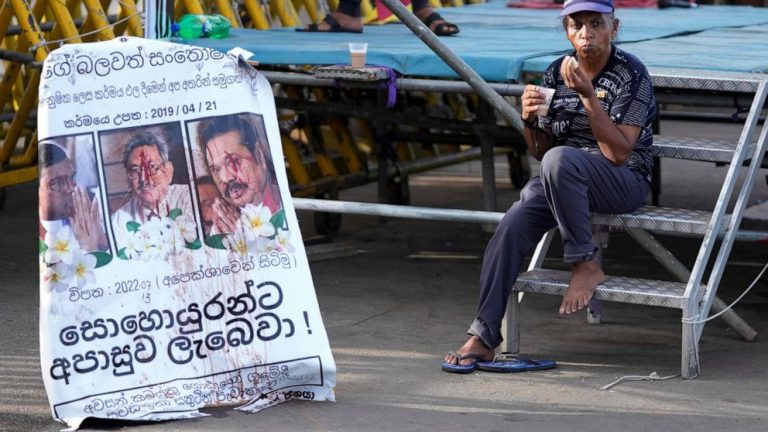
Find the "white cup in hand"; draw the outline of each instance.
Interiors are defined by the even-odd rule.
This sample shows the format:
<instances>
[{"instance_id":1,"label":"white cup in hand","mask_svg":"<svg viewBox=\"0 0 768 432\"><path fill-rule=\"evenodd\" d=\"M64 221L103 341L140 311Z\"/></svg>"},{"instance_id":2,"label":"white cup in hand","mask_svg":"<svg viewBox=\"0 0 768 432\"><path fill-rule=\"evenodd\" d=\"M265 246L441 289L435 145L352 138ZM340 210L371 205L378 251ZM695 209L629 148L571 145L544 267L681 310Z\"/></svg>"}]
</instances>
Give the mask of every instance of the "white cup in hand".
<instances>
[{"instance_id":1,"label":"white cup in hand","mask_svg":"<svg viewBox=\"0 0 768 432\"><path fill-rule=\"evenodd\" d=\"M546 116L552 101L553 96L555 92L555 89L548 88L542 87L538 87L538 91L545 96L545 103L539 105L537 111L537 115L542 116Z\"/></svg>"}]
</instances>

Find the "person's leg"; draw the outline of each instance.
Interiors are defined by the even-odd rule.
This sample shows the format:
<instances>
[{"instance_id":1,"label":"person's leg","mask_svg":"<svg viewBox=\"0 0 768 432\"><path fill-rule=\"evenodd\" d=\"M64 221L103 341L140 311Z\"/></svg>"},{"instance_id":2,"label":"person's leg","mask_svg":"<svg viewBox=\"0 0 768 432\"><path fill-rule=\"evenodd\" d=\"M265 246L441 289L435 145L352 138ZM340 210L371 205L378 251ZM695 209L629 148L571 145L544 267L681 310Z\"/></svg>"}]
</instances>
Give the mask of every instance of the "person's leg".
<instances>
[{"instance_id":1,"label":"person's leg","mask_svg":"<svg viewBox=\"0 0 768 432\"><path fill-rule=\"evenodd\" d=\"M321 32L331 31L334 21L340 26L345 29L352 30L361 30L363 27L361 16L361 0L339 0L339 4L337 9L331 13L318 23L307 26L304 30L311 30Z\"/></svg>"},{"instance_id":2,"label":"person's leg","mask_svg":"<svg viewBox=\"0 0 768 432\"><path fill-rule=\"evenodd\" d=\"M557 225L545 197L542 183L539 177L533 177L521 191L520 200L513 204L499 224L485 251L480 278L480 293L476 316L467 333L471 336L456 353L463 355L472 352L478 354L483 361L493 359L494 349L503 341L500 333L501 323L511 291L512 286L521 270L525 257L533 250L545 232ZM444 358L447 363L458 364L459 360L454 356L449 354ZM462 364L469 364L474 360L463 360Z\"/></svg>"},{"instance_id":3,"label":"person's leg","mask_svg":"<svg viewBox=\"0 0 768 432\"><path fill-rule=\"evenodd\" d=\"M604 275L598 263L594 258L599 246L592 243L591 212L610 213L624 213L634 211L644 203L648 192L649 186L642 176L624 166L616 166L600 154L594 154L570 147L556 147L546 152L541 165L541 175L547 200L557 222L563 242L564 250L564 261L573 264L573 271L570 283L560 307L559 313L571 313L586 307L596 288L604 280Z\"/></svg>"},{"instance_id":4,"label":"person's leg","mask_svg":"<svg viewBox=\"0 0 768 432\"><path fill-rule=\"evenodd\" d=\"M349 16L359 18L361 15L361 0L340 0L336 11Z\"/></svg>"},{"instance_id":5,"label":"person's leg","mask_svg":"<svg viewBox=\"0 0 768 432\"><path fill-rule=\"evenodd\" d=\"M412 0L412 9L414 14L423 22L436 34L439 36L447 36L455 34L459 32L459 28L455 24L445 21L435 10L430 4L428 0Z\"/></svg>"}]
</instances>

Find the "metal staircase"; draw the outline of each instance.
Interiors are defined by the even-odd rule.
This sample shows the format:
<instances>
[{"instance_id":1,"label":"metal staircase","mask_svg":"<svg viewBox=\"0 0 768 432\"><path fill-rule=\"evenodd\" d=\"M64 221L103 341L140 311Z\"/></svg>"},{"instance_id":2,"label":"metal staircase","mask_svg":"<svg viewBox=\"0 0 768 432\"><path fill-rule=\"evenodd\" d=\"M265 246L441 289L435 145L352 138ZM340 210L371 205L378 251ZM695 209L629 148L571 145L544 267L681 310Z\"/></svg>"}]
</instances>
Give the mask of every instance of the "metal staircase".
<instances>
[{"instance_id":1,"label":"metal staircase","mask_svg":"<svg viewBox=\"0 0 768 432\"><path fill-rule=\"evenodd\" d=\"M704 73L698 71L665 69L651 71L655 87L682 90L705 90L755 94L752 105L741 134L737 142L659 136L654 139L655 156L711 162L726 162L730 164L715 207L712 211L705 211L646 206L630 214L611 215L593 214L593 224L621 230L629 230L637 240L639 233L647 237L654 233L702 237L702 242L689 277L679 282L648 280L606 275L605 282L598 287L594 299L680 309L682 313L682 357L681 374L683 378L695 378L699 373L698 345L704 325L700 321L708 315L734 242L737 238L739 224L766 149L768 138L768 125L763 125L758 135L757 122L768 92L768 76L753 74ZM528 293L562 295L568 287L570 273L542 268L545 255L554 234L554 230L546 234L537 247L527 272L521 274L513 288L513 293ZM501 333L506 335L502 350L516 352L519 347L519 309L522 295L511 295ZM658 251L659 244L655 242L656 250L647 249L660 261L674 259L668 251ZM702 281L707 265L714 257L714 262L706 285ZM739 173L745 161L749 161L746 176L739 182ZM734 195L738 198L728 214L728 205ZM723 240L716 244L718 237Z\"/></svg>"}]
</instances>

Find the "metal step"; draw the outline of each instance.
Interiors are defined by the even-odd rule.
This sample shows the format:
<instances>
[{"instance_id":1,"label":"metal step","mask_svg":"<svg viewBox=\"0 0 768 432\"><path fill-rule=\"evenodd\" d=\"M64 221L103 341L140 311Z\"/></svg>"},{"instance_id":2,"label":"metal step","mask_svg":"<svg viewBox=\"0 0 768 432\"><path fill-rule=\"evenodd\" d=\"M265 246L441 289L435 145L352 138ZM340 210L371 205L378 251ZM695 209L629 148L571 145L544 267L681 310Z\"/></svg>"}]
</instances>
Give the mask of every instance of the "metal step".
<instances>
[{"instance_id":1,"label":"metal step","mask_svg":"<svg viewBox=\"0 0 768 432\"><path fill-rule=\"evenodd\" d=\"M655 135L653 145L651 148L654 156L679 159L718 162L731 162L736 149L736 142L709 139L703 138L681 137L676 137ZM754 152L755 145L753 144L748 146L745 152L745 160L750 158Z\"/></svg>"},{"instance_id":2,"label":"metal step","mask_svg":"<svg viewBox=\"0 0 768 432\"><path fill-rule=\"evenodd\" d=\"M594 298L600 300L670 308L682 309L685 287L684 283L611 276L606 276L604 283L598 286ZM511 291L562 296L568 287L571 272L566 271L547 269L537 269L528 272L522 273L513 287Z\"/></svg>"},{"instance_id":3,"label":"metal step","mask_svg":"<svg viewBox=\"0 0 768 432\"><path fill-rule=\"evenodd\" d=\"M650 67L648 69L655 87L671 89L699 90L734 93L756 93L760 82L765 80L765 74L718 71L708 71L697 69L669 68L660 68Z\"/></svg>"},{"instance_id":4,"label":"metal step","mask_svg":"<svg viewBox=\"0 0 768 432\"><path fill-rule=\"evenodd\" d=\"M592 223L596 225L605 225L620 228L638 228L653 231L686 234L694 234L702 237L706 232L712 216L711 212L695 210L648 206L643 206L634 212L623 214L606 214L592 213ZM722 229L727 228L728 218L726 217L721 225Z\"/></svg>"}]
</instances>

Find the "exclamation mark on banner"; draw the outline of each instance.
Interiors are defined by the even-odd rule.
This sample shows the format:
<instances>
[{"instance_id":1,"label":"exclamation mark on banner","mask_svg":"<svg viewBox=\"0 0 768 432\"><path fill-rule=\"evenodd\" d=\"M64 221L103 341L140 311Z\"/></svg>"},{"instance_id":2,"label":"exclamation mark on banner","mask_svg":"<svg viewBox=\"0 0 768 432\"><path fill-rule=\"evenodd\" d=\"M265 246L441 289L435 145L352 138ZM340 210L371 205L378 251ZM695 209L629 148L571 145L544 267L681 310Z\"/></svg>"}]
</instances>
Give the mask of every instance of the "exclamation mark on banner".
<instances>
[{"instance_id":1,"label":"exclamation mark on banner","mask_svg":"<svg viewBox=\"0 0 768 432\"><path fill-rule=\"evenodd\" d=\"M303 314L308 331L308 334L312 334L312 330L309 327L308 312L306 311L304 311Z\"/></svg>"}]
</instances>

